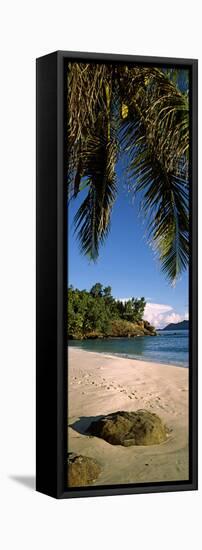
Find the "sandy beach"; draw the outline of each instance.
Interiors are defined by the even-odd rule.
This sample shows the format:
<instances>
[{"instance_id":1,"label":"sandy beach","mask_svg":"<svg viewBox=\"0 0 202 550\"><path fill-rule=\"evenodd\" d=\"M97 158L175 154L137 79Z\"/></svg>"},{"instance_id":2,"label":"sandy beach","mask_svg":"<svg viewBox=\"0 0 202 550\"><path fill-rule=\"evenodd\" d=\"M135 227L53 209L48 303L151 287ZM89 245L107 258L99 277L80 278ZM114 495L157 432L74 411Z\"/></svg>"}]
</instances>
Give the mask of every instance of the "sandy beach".
<instances>
[{"instance_id":1,"label":"sandy beach","mask_svg":"<svg viewBox=\"0 0 202 550\"><path fill-rule=\"evenodd\" d=\"M99 485L184 480L189 478L188 467L188 369L174 366L128 359L91 352L69 347L68 358L68 450L80 454L95 458L101 466L102 470L100 476L92 485ZM169 430L168 440L158 445L124 447L120 445L112 445L102 439L85 435L86 430L91 422L101 415L117 411L134 411L144 409L158 414L165 423Z\"/></svg>"}]
</instances>

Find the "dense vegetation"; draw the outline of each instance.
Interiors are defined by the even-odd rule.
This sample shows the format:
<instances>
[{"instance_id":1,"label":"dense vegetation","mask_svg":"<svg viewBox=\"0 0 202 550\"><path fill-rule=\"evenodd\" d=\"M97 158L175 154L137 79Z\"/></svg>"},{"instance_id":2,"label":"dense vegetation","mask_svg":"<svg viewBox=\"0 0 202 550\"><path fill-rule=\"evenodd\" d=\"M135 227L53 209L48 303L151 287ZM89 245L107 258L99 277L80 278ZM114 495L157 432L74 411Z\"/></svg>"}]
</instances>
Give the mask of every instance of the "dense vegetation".
<instances>
[{"instance_id":1,"label":"dense vegetation","mask_svg":"<svg viewBox=\"0 0 202 550\"><path fill-rule=\"evenodd\" d=\"M132 298L126 301L116 300L112 295L110 286L104 287L99 283L95 283L90 291L75 289L71 285L68 290L68 337L76 339L88 338L111 337L126 337L137 336L148 334L155 334L155 330L147 321L143 321L143 316L146 303L144 298Z\"/></svg>"}]
</instances>

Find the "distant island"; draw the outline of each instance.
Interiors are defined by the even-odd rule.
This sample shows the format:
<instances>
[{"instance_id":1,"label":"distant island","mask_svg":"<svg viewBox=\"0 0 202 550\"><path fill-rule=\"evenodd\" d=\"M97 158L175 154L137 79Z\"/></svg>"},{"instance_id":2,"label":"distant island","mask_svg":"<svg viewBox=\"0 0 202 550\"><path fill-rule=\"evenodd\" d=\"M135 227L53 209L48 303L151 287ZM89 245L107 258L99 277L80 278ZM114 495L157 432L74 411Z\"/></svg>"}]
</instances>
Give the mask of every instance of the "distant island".
<instances>
[{"instance_id":1,"label":"distant island","mask_svg":"<svg viewBox=\"0 0 202 550\"><path fill-rule=\"evenodd\" d=\"M189 321L187 320L183 320L183 321L176 323L171 323L167 325L167 326L162 329L158 329L161 331L171 330L169 331L177 330L188 330L189 328Z\"/></svg>"},{"instance_id":2,"label":"distant island","mask_svg":"<svg viewBox=\"0 0 202 550\"><path fill-rule=\"evenodd\" d=\"M118 300L112 296L112 290L110 286L105 287L100 283L95 283L89 291L76 289L71 285L68 289L68 339L78 340L102 338L119 338L124 337L129 338L139 336L154 336L157 334L155 328L147 321L143 319L146 302L144 298L132 298L124 301Z\"/></svg>"}]
</instances>

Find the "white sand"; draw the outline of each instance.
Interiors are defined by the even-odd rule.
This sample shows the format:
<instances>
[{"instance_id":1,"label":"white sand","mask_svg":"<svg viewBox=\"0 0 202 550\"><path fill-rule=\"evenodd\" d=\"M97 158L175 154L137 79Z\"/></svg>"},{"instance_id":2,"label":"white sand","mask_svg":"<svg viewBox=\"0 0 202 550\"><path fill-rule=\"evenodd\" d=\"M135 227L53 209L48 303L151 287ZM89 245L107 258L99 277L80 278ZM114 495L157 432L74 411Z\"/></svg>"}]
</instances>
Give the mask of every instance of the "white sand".
<instances>
[{"instance_id":1,"label":"white sand","mask_svg":"<svg viewBox=\"0 0 202 550\"><path fill-rule=\"evenodd\" d=\"M172 366L133 360L84 351L74 348L69 348L68 389L69 402L68 419L69 428L68 443L68 450L94 458L101 464L102 472L94 485L163 481L188 480L188 369ZM106 414L120 410L134 411L139 409L145 409L157 413L172 431L166 442L160 445L124 447L112 445L98 437L90 437L84 434L85 430L96 416Z\"/></svg>"}]
</instances>

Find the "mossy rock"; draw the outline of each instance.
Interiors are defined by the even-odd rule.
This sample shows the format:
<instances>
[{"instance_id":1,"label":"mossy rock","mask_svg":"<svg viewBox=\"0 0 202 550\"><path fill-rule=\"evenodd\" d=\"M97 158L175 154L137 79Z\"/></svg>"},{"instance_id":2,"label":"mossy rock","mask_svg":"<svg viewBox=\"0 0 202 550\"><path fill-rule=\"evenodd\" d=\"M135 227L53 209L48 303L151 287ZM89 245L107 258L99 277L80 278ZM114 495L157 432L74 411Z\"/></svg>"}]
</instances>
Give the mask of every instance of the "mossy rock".
<instances>
[{"instance_id":1,"label":"mossy rock","mask_svg":"<svg viewBox=\"0 0 202 550\"><path fill-rule=\"evenodd\" d=\"M159 416L146 410L139 410L135 412L120 411L104 416L100 419L91 423L87 432L94 436L100 437L109 443L115 445L129 446L136 445L143 445L143 446L159 444L165 441L167 438L168 431Z\"/></svg>"},{"instance_id":2,"label":"mossy rock","mask_svg":"<svg viewBox=\"0 0 202 550\"><path fill-rule=\"evenodd\" d=\"M68 464L68 487L76 487L85 486L93 483L97 478L101 471L101 467L96 460L86 456L81 455L77 455L74 453L68 453L67 466Z\"/></svg>"}]
</instances>

